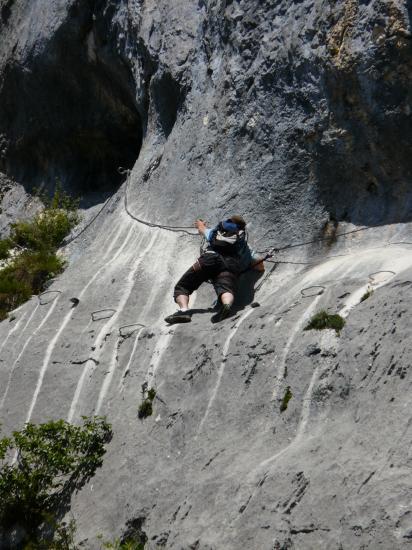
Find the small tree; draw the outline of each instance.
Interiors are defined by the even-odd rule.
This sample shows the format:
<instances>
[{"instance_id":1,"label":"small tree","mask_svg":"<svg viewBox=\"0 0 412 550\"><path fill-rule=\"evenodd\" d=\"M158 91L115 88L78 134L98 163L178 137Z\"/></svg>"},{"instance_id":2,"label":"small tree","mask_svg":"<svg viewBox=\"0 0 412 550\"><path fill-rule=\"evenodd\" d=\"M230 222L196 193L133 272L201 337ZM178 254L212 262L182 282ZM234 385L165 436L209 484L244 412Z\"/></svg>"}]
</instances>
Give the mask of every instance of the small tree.
<instances>
[{"instance_id":1,"label":"small tree","mask_svg":"<svg viewBox=\"0 0 412 550\"><path fill-rule=\"evenodd\" d=\"M5 530L19 529L23 534L21 543L37 546L44 531L49 531L49 538L53 538L53 532L58 531L59 525L58 520L70 502L71 494L93 476L96 470L102 463L102 458L105 452L104 446L111 438L112 434L110 426L103 417L83 418L83 426L75 426L61 420L36 425L29 423L20 431L13 432L12 437L0 439L0 459L2 463L0 470L0 524Z\"/></svg>"}]
</instances>

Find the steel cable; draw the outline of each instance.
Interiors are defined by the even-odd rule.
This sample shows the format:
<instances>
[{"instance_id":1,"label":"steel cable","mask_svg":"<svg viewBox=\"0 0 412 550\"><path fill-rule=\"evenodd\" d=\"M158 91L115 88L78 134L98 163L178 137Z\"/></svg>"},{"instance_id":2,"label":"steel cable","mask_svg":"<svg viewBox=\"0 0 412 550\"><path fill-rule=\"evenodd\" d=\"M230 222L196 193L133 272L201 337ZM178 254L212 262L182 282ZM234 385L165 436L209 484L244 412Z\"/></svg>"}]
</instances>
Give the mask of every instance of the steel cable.
<instances>
[{"instance_id":1,"label":"steel cable","mask_svg":"<svg viewBox=\"0 0 412 550\"><path fill-rule=\"evenodd\" d=\"M134 215L130 210L128 204L128 193L130 178L131 171L119 168L118 170L120 174L127 175L126 180L126 185L124 197L124 203L125 209L128 215L137 222L152 228L157 228L173 232L177 232L185 234L191 236L198 236L198 233L190 232L187 230L193 228L193 226L175 226L160 224L155 223L146 221Z\"/></svg>"}]
</instances>

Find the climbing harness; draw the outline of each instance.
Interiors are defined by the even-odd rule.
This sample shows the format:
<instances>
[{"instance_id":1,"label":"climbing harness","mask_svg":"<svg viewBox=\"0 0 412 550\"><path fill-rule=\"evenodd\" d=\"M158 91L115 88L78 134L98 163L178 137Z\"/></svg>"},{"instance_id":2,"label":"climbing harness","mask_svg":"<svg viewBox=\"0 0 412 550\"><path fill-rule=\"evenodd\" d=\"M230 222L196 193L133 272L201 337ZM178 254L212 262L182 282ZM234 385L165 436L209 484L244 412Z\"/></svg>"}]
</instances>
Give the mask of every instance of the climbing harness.
<instances>
[{"instance_id":1,"label":"climbing harness","mask_svg":"<svg viewBox=\"0 0 412 550\"><path fill-rule=\"evenodd\" d=\"M118 172L122 175L126 175L126 186L124 196L124 205L126 213L134 220L140 223L149 227L163 229L168 231L182 233L191 236L198 236L198 233L187 231L193 228L193 226L174 226L168 225L158 224L141 219L134 215L130 210L128 204L128 192L129 188L131 171L119 167Z\"/></svg>"}]
</instances>

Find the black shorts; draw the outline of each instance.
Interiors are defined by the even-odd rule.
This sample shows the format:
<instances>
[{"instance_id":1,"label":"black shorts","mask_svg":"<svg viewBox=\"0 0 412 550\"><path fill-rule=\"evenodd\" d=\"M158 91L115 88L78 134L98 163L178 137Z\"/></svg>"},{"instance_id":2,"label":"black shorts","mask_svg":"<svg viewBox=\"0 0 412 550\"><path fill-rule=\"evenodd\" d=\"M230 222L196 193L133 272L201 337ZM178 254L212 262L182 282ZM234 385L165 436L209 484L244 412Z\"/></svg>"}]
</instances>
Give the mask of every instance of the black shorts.
<instances>
[{"instance_id":1,"label":"black shorts","mask_svg":"<svg viewBox=\"0 0 412 550\"><path fill-rule=\"evenodd\" d=\"M176 285L174 291L174 300L180 295L189 295L199 288L202 283L211 280L218 298L225 292L235 293L237 280L239 271L239 267L237 259L232 257L223 257L219 254L210 252L206 252L200 256L193 266L189 268L179 280Z\"/></svg>"}]
</instances>

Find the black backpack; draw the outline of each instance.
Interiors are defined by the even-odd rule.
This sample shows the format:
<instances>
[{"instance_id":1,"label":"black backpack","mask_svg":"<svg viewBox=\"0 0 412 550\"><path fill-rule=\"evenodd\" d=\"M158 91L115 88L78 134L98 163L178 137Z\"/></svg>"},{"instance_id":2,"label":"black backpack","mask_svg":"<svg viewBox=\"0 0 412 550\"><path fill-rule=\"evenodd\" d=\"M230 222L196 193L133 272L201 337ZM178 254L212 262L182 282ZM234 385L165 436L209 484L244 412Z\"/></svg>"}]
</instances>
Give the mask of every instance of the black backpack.
<instances>
[{"instance_id":1,"label":"black backpack","mask_svg":"<svg viewBox=\"0 0 412 550\"><path fill-rule=\"evenodd\" d=\"M213 250L224 256L234 256L238 254L241 241L245 239L245 231L236 227L236 230L228 230L223 227L223 222L220 222L214 230L210 241L210 245Z\"/></svg>"}]
</instances>

